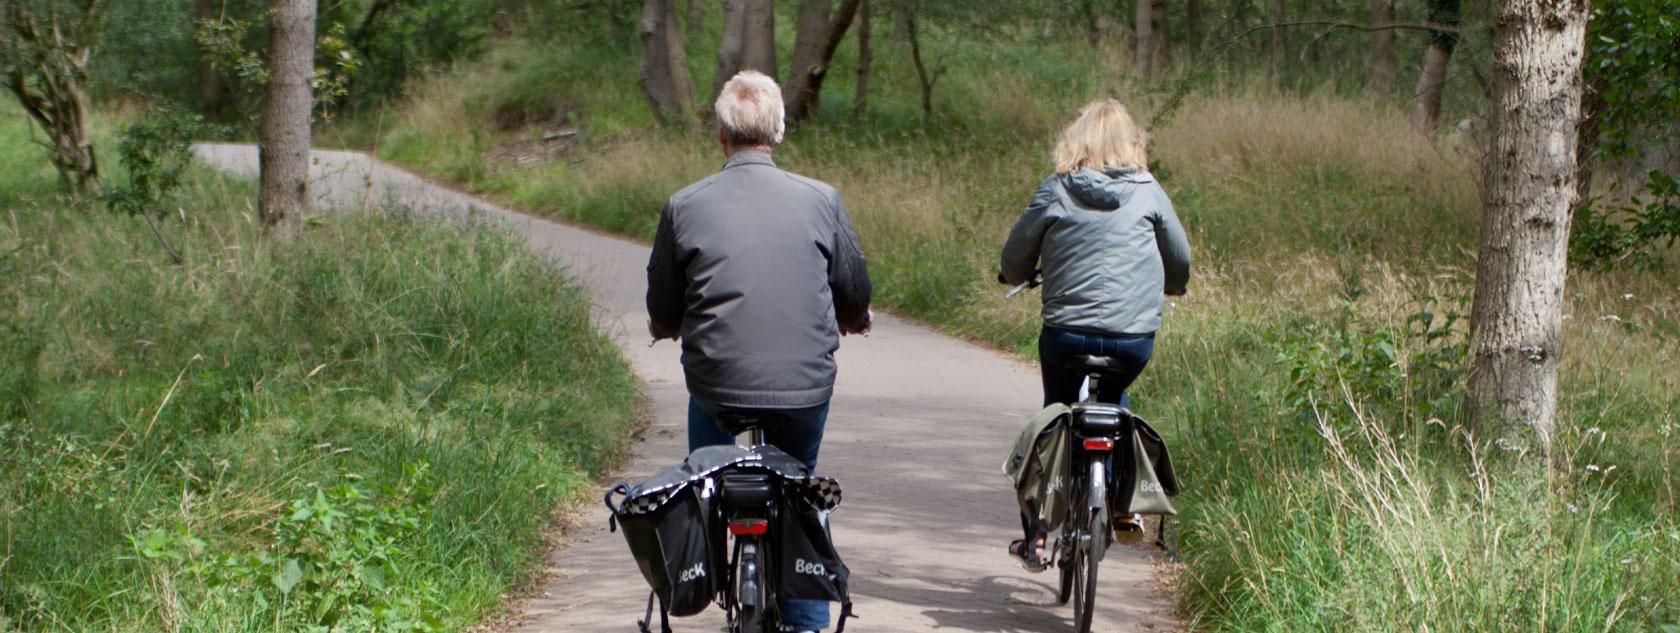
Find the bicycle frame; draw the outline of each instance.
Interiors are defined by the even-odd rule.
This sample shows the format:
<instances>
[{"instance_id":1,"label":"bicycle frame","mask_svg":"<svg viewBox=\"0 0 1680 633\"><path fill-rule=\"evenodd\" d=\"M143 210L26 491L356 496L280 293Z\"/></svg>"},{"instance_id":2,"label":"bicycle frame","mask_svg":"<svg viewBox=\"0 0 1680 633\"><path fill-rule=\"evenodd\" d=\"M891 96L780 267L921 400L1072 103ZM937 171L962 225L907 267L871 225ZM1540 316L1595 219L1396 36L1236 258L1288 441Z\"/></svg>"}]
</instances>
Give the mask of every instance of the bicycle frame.
<instances>
[{"instance_id":1,"label":"bicycle frame","mask_svg":"<svg viewBox=\"0 0 1680 633\"><path fill-rule=\"evenodd\" d=\"M727 472L719 476L724 497L724 522L733 543L723 589L718 598L719 606L725 611L730 631L740 633L766 633L779 629L776 568L773 562L771 527L776 521L776 505L768 476L748 470ZM763 430L755 427L747 430L745 447L764 446Z\"/></svg>"}]
</instances>

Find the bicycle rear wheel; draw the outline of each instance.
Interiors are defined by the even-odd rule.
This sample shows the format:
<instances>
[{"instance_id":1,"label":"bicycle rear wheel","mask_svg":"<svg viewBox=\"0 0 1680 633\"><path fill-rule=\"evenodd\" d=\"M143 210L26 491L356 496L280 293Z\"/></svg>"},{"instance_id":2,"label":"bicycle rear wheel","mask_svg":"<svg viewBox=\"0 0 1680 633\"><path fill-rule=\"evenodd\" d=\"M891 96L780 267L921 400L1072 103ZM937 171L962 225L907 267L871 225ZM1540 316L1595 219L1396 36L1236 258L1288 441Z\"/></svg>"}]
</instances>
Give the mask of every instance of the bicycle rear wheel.
<instances>
[{"instance_id":1,"label":"bicycle rear wheel","mask_svg":"<svg viewBox=\"0 0 1680 633\"><path fill-rule=\"evenodd\" d=\"M1096 542L1106 536L1100 530L1104 529L1100 514L1094 513L1083 522L1088 532L1076 547L1074 558L1075 564L1069 567L1073 577L1073 596L1076 633L1089 633L1093 620L1097 583L1099 560L1097 556L1093 555L1092 548L1101 546Z\"/></svg>"}]
</instances>

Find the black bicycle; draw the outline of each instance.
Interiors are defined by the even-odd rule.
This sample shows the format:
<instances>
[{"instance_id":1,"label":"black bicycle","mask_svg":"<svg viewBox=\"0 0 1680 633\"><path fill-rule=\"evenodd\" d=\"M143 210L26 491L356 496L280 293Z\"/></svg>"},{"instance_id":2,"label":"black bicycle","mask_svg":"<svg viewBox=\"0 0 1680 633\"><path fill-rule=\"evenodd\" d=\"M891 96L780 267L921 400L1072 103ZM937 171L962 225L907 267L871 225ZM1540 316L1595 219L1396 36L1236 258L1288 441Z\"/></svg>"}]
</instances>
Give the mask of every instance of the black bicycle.
<instances>
[{"instance_id":1,"label":"black bicycle","mask_svg":"<svg viewBox=\"0 0 1680 633\"><path fill-rule=\"evenodd\" d=\"M1113 378L1122 370L1119 359L1100 356L1075 356L1068 366L1088 375L1088 396L1081 402L1072 405L1070 442L1071 466L1067 488L1070 492L1069 517L1056 540L1054 551L1060 573L1058 601L1061 605L1073 600L1076 632L1090 632L1095 605L1098 567L1113 539L1109 524L1109 470L1114 460L1126 461L1132 458L1121 439L1132 434L1132 415L1120 406L1094 401L1100 381Z\"/></svg>"},{"instance_id":2,"label":"black bicycle","mask_svg":"<svg viewBox=\"0 0 1680 633\"><path fill-rule=\"evenodd\" d=\"M1070 442L1071 468L1068 474L1069 515L1054 544L1053 555L1060 572L1058 604L1073 602L1076 632L1089 633L1093 620L1099 564L1113 540L1109 524L1109 468L1118 460L1117 468L1126 468L1132 459L1130 444L1122 441L1134 431L1132 414L1124 407L1095 401L1100 382L1115 379L1123 369L1122 361L1111 357L1082 355L1069 360L1068 367L1087 376L1086 398L1072 405ZM1042 277L1035 271L1033 278L1011 289L1005 299L1042 285Z\"/></svg>"},{"instance_id":3,"label":"black bicycle","mask_svg":"<svg viewBox=\"0 0 1680 633\"><path fill-rule=\"evenodd\" d=\"M721 473L718 478L725 522L732 544L722 590L718 595L718 604L724 610L730 633L768 633L780 630L777 568L773 560L774 527L777 523L778 487L770 474L752 470L734 470ZM735 413L719 413L717 425L732 435L746 435L745 448L754 449L765 445L764 428L769 421L755 416Z\"/></svg>"}]
</instances>

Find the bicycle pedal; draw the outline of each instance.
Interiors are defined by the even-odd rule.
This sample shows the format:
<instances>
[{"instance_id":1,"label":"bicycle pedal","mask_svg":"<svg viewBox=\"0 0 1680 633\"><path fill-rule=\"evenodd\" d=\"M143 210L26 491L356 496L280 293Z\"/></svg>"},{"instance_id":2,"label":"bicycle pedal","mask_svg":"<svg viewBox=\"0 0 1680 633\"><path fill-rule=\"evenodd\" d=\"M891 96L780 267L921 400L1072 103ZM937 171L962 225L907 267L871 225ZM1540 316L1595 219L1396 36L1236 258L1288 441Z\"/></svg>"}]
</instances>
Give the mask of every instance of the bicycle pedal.
<instances>
[{"instance_id":1,"label":"bicycle pedal","mask_svg":"<svg viewBox=\"0 0 1680 633\"><path fill-rule=\"evenodd\" d=\"M1114 543L1130 545L1141 542L1145 536L1145 532L1142 517L1138 515L1132 515L1132 517L1118 520L1114 523L1112 530Z\"/></svg>"}]
</instances>

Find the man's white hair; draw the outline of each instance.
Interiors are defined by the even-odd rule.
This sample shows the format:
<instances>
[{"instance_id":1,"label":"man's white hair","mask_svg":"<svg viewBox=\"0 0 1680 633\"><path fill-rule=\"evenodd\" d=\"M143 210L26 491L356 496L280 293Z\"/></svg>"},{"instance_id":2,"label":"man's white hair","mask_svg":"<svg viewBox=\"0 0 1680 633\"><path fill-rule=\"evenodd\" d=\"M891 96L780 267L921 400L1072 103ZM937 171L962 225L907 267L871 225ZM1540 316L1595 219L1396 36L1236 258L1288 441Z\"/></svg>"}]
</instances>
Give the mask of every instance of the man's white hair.
<instances>
[{"instance_id":1,"label":"man's white hair","mask_svg":"<svg viewBox=\"0 0 1680 633\"><path fill-rule=\"evenodd\" d=\"M739 146L765 145L776 146L782 142L785 129L784 108L781 90L773 79L757 71L747 70L737 74L724 84L715 102L716 121L721 132L731 144Z\"/></svg>"}]
</instances>

